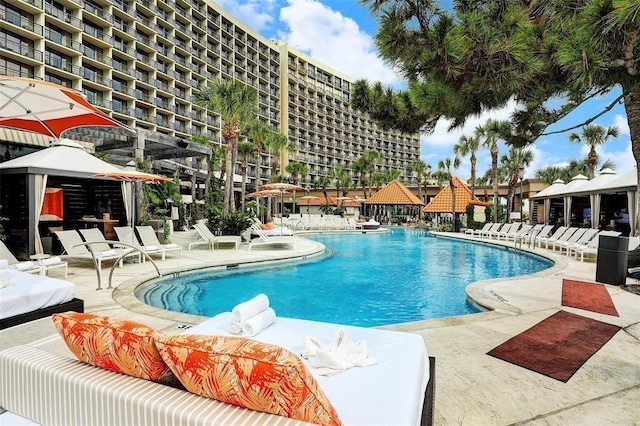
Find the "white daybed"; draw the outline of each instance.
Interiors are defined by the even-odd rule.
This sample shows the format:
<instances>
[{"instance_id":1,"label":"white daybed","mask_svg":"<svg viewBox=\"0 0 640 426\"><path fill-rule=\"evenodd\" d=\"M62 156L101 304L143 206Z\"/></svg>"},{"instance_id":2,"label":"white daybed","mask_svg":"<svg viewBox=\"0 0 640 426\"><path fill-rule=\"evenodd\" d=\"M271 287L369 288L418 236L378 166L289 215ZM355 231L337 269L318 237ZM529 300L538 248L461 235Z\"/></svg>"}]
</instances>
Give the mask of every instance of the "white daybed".
<instances>
[{"instance_id":1,"label":"white daybed","mask_svg":"<svg viewBox=\"0 0 640 426\"><path fill-rule=\"evenodd\" d=\"M0 288L0 329L2 329L47 316L57 312L63 312L71 310L82 312L83 302L75 297L75 285L67 281L40 275L36 275L6 268L3 273L9 274L9 285Z\"/></svg>"},{"instance_id":2,"label":"white daybed","mask_svg":"<svg viewBox=\"0 0 640 426\"><path fill-rule=\"evenodd\" d=\"M70 425L156 424L182 426L260 424L300 425L304 422L242 408L155 383L84 364L70 356L51 353L33 347L19 346L0 352L0 407L10 410L0 415L0 424L18 416L28 424L29 420L44 424L61 424ZM330 377L320 376L312 373L338 413L344 425L432 425L432 420L435 360L427 357L424 341L419 335L368 328L361 328L278 317L276 323L257 335L254 339L283 346L296 353L302 349L304 336L310 335L327 342L333 339L340 328L346 328L354 341L365 340L370 354L378 363L368 367L356 367ZM187 334L227 334L231 313L224 313L186 331Z\"/></svg>"},{"instance_id":3,"label":"white daybed","mask_svg":"<svg viewBox=\"0 0 640 426\"><path fill-rule=\"evenodd\" d=\"M420 425L423 417L423 406L433 402L424 400L429 378L429 360L423 338L416 334L341 325L296 319L278 317L275 323L255 336L253 339L282 346L297 354L302 352L305 336L312 336L321 341L328 343L334 339L337 331L341 328L346 329L354 342L365 340L370 356L376 359L377 364L371 366L352 368L333 376L320 376L310 369L320 386L336 409L340 418L345 425ZM230 335L231 313L227 312L218 315L200 324L185 331L185 334Z\"/></svg>"}]
</instances>

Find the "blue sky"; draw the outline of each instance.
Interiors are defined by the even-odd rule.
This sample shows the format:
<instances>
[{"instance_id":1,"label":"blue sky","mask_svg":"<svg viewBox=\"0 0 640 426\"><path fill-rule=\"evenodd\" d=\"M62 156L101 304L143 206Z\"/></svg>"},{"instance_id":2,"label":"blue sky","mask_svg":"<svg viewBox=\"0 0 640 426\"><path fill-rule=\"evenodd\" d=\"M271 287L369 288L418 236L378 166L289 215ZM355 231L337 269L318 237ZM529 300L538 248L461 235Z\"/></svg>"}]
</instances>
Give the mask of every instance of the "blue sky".
<instances>
[{"instance_id":1,"label":"blue sky","mask_svg":"<svg viewBox=\"0 0 640 426\"><path fill-rule=\"evenodd\" d=\"M373 39L377 26L367 9L354 0L215 0L229 12L266 37L284 41L313 58L341 72L356 78L364 78L399 87L403 84L401 79L378 58ZM488 118L507 119L517 106L514 102L499 110L485 112L478 117L471 117L462 128L448 131L449 124L442 119L433 133L421 137L422 158L435 169L439 160L453 156L452 148L462 135L471 135L476 126L483 125ZM533 177L537 169L552 165L565 165L569 160L586 157L588 150L585 146L568 143L568 133L541 137L531 148L534 153L534 162L525 173L525 177ZM635 166L632 153L628 126L623 105L616 105L611 111L597 119L595 123L605 126L618 125L620 136L597 149L602 160L611 159L616 165L617 174L621 174ZM566 118L550 127L549 131L567 128L582 122L618 96L620 90L615 90L607 96L584 105ZM483 174L490 166L490 154L484 149L478 152L478 173ZM469 161L465 157L458 172L461 177L469 178ZM500 146L500 156L507 151L506 147Z\"/></svg>"}]
</instances>

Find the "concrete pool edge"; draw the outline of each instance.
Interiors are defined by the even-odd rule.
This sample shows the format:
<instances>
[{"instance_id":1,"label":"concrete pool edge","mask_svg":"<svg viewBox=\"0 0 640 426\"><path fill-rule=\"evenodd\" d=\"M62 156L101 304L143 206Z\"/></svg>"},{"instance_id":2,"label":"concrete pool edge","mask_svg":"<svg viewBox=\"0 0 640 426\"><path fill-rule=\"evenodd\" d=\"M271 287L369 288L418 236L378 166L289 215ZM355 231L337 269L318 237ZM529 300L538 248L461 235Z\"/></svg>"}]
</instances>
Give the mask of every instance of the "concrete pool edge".
<instances>
[{"instance_id":1,"label":"concrete pool edge","mask_svg":"<svg viewBox=\"0 0 640 426\"><path fill-rule=\"evenodd\" d=\"M172 321L177 323L198 324L208 319L208 317L172 311L148 305L136 297L136 290L147 283L178 273L196 273L211 270L222 270L231 267L243 267L269 264L293 262L321 256L325 253L326 248L323 244L307 239L311 247L292 255L287 255L290 251L283 251L277 257L251 259L238 261L226 261L208 262L196 267L192 264L188 267L179 267L163 270L160 277L154 273L145 274L125 281L113 289L112 298L123 308L136 313Z\"/></svg>"},{"instance_id":2,"label":"concrete pool edge","mask_svg":"<svg viewBox=\"0 0 640 426\"><path fill-rule=\"evenodd\" d=\"M375 327L377 328L401 331L413 331L426 328L434 328L483 320L490 320L500 316L520 315L523 310L509 303L500 295L499 290L494 289L497 285L517 281L525 283L529 280L535 280L543 277L556 275L566 268L568 262L560 256L544 254L526 248L516 249L501 241L486 241L467 238L462 234L431 232L435 237L462 240L472 243L487 245L521 251L534 256L553 262L553 266L542 271L524 276L505 277L475 282L466 287L465 291L470 301L486 311L435 319L428 319ZM125 309L141 314L186 324L197 324L209 318L207 317L171 311L146 304L136 297L136 291L139 287L159 278L155 273L148 273L125 281L115 288L112 295L113 299ZM194 273L206 270L226 269L229 265L246 266L301 260L311 256L320 256L325 250L325 246L312 240L304 239L312 243L312 248L294 255L284 255L275 258L240 261L207 262L200 266L178 267L162 271L163 277L175 273Z\"/></svg>"}]
</instances>

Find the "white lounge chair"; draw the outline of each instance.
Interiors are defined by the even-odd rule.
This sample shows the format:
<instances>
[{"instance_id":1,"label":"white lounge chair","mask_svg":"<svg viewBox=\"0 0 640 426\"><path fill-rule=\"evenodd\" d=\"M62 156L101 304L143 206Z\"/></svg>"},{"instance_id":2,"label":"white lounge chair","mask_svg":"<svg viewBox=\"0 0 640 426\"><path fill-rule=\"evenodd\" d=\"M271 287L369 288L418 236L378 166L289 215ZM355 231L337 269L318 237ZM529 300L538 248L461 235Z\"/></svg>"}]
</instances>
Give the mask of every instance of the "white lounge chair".
<instances>
[{"instance_id":1,"label":"white lounge chair","mask_svg":"<svg viewBox=\"0 0 640 426\"><path fill-rule=\"evenodd\" d=\"M515 236L520 228L522 223L518 222L514 222L508 226L503 227L496 235L497 240L503 240L507 241L510 235L511 235Z\"/></svg>"},{"instance_id":2,"label":"white lounge chair","mask_svg":"<svg viewBox=\"0 0 640 426\"><path fill-rule=\"evenodd\" d=\"M102 232L97 228L90 228L88 229L80 229L79 231L83 238L87 242L92 242L91 246L93 250L101 253L113 251L118 255L125 254L124 258L137 258L140 263L142 255L134 249L118 246L116 241L107 240Z\"/></svg>"},{"instance_id":3,"label":"white lounge chair","mask_svg":"<svg viewBox=\"0 0 640 426\"><path fill-rule=\"evenodd\" d=\"M10 251L2 241L0 241L0 260L6 260L6 265L11 269L15 269L24 272L37 274L44 275L44 268L40 265L31 261L19 261ZM0 269L2 269L1 265Z\"/></svg>"},{"instance_id":4,"label":"white lounge chair","mask_svg":"<svg viewBox=\"0 0 640 426\"><path fill-rule=\"evenodd\" d=\"M166 252L171 252L175 251L179 252L181 258L182 256L182 247L177 244L161 244L157 237L155 230L152 226L136 226L136 230L144 247L155 247L162 248L166 254Z\"/></svg>"},{"instance_id":5,"label":"white lounge chair","mask_svg":"<svg viewBox=\"0 0 640 426\"><path fill-rule=\"evenodd\" d=\"M484 231L484 230L480 232L480 237L483 238L490 238L493 233L498 231L503 225L504 224L498 223L492 223L488 230Z\"/></svg>"},{"instance_id":6,"label":"white lounge chair","mask_svg":"<svg viewBox=\"0 0 640 426\"><path fill-rule=\"evenodd\" d=\"M119 241L123 243L131 245L135 247L144 253L148 255L161 255L161 260L165 260L165 250L160 247L149 247L141 245L132 228L128 226L123 227L114 227L114 231L115 231ZM145 257L142 255L142 261L145 262Z\"/></svg>"},{"instance_id":7,"label":"white lounge chair","mask_svg":"<svg viewBox=\"0 0 640 426\"><path fill-rule=\"evenodd\" d=\"M208 245L210 250L216 248L221 244L232 244L235 250L237 249L242 240L241 236L230 235L222 236L218 236L214 235L204 222L199 222L193 225L193 227L197 232L201 240L189 243L188 250L197 245Z\"/></svg>"},{"instance_id":8,"label":"white lounge chair","mask_svg":"<svg viewBox=\"0 0 640 426\"><path fill-rule=\"evenodd\" d=\"M500 232L503 232L511 228L511 224L498 224L498 227L493 227L488 233L488 238L492 239L495 238L497 239Z\"/></svg>"},{"instance_id":9,"label":"white lounge chair","mask_svg":"<svg viewBox=\"0 0 640 426\"><path fill-rule=\"evenodd\" d=\"M284 248L289 247L295 251L296 245L296 240L294 236L267 236L265 232L261 229L258 224L251 225L252 231L258 237L250 241L249 246L249 250L255 247L263 247L268 246L278 248Z\"/></svg>"},{"instance_id":10,"label":"white lounge chair","mask_svg":"<svg viewBox=\"0 0 640 426\"><path fill-rule=\"evenodd\" d=\"M558 248L560 244L570 243L574 243L586 232L586 228L571 227L557 239L552 241L547 241L546 245L547 249L551 243L551 248L554 252L557 246Z\"/></svg>"},{"instance_id":11,"label":"white lounge chair","mask_svg":"<svg viewBox=\"0 0 640 426\"><path fill-rule=\"evenodd\" d=\"M579 254L581 262L584 262L585 255L597 255L598 251L600 236L618 236L622 233L615 231L601 231L589 241L586 245L576 244L568 248L568 256L572 256L576 258L576 260Z\"/></svg>"},{"instance_id":12,"label":"white lounge chair","mask_svg":"<svg viewBox=\"0 0 640 426\"><path fill-rule=\"evenodd\" d=\"M488 222L484 224L484 226L480 229L469 229L465 230L465 234L470 235L476 236L480 236L482 232L488 231L491 226L494 225L490 222Z\"/></svg>"},{"instance_id":13,"label":"white lounge chair","mask_svg":"<svg viewBox=\"0 0 640 426\"><path fill-rule=\"evenodd\" d=\"M597 235L599 231L597 229L587 228L577 239L573 238L580 232L576 231L570 239L565 242L559 241L554 245L554 251L557 246L562 254L562 250L566 250L567 255L569 255L569 248L576 245L586 245Z\"/></svg>"},{"instance_id":14,"label":"white lounge chair","mask_svg":"<svg viewBox=\"0 0 640 426\"><path fill-rule=\"evenodd\" d=\"M95 257L84 243L78 231L74 230L55 231L55 233L63 248L64 252L61 258L68 259L74 259L89 260L93 261L99 273L101 273L102 262L106 260L115 260L119 259L119 267L123 267L123 259L121 258L121 254L112 249L101 251L95 250L95 244L92 248L94 251Z\"/></svg>"},{"instance_id":15,"label":"white lounge chair","mask_svg":"<svg viewBox=\"0 0 640 426\"><path fill-rule=\"evenodd\" d=\"M551 236L540 236L536 237L536 244L537 242L541 248L543 243L545 244L545 248L548 248L548 243L550 242L552 243L562 236L564 233L568 232L570 228L565 226L561 226L557 228L555 232L553 232Z\"/></svg>"}]
</instances>

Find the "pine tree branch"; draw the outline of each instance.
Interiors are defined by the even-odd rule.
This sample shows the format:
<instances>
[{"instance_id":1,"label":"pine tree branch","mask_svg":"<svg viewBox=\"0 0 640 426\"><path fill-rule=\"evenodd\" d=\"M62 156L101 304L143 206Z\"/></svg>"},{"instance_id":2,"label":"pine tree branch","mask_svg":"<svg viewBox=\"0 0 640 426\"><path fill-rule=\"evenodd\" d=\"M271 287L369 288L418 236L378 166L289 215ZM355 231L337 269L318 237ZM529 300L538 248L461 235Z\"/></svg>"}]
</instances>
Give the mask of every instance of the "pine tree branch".
<instances>
[{"instance_id":1,"label":"pine tree branch","mask_svg":"<svg viewBox=\"0 0 640 426\"><path fill-rule=\"evenodd\" d=\"M564 133L587 125L591 123L597 119L611 110L615 105L619 103L622 98L624 97L624 93L619 96L612 102L608 105L600 112L581 123L568 128L556 131L548 132L544 132L539 135L542 136L547 136L555 134Z\"/></svg>"}]
</instances>

